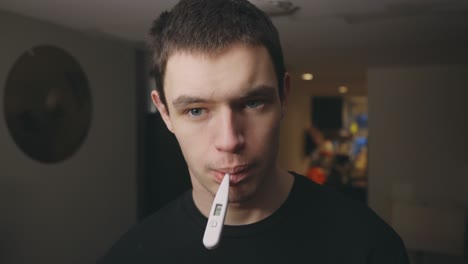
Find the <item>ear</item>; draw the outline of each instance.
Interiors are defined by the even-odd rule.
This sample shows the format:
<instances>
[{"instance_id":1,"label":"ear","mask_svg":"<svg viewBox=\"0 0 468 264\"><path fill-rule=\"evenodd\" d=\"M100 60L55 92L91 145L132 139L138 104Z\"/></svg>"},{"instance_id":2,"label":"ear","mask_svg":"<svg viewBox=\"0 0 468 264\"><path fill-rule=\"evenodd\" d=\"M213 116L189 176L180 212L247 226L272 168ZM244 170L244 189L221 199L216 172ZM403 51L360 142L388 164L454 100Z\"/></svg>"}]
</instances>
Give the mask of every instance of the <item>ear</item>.
<instances>
[{"instance_id":1,"label":"ear","mask_svg":"<svg viewBox=\"0 0 468 264\"><path fill-rule=\"evenodd\" d=\"M171 121L168 110L166 107L166 105L162 102L159 94L157 91L153 90L151 93L151 97L154 104L157 108L159 112L169 131L173 132L172 122Z\"/></svg>"},{"instance_id":2,"label":"ear","mask_svg":"<svg viewBox=\"0 0 468 264\"><path fill-rule=\"evenodd\" d=\"M281 116L282 118L285 116L286 112L287 100L288 100L291 87L290 82L290 76L288 72L286 72L283 78L283 98L281 104Z\"/></svg>"}]
</instances>

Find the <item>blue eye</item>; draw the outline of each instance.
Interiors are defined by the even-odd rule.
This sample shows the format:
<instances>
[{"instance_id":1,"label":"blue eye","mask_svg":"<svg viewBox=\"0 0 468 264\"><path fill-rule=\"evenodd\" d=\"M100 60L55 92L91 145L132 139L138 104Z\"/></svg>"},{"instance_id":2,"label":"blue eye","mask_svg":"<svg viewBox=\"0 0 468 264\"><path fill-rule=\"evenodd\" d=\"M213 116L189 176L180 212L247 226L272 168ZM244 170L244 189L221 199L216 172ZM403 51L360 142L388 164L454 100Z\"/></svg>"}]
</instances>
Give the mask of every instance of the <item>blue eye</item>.
<instances>
[{"instance_id":1,"label":"blue eye","mask_svg":"<svg viewBox=\"0 0 468 264\"><path fill-rule=\"evenodd\" d=\"M254 109L259 107L263 105L263 103L259 100L250 100L252 101L248 101L246 104L247 107L250 108Z\"/></svg>"},{"instance_id":2,"label":"blue eye","mask_svg":"<svg viewBox=\"0 0 468 264\"><path fill-rule=\"evenodd\" d=\"M202 115L203 113L203 109L199 108L193 108L195 109L190 109L189 112L191 116L197 117Z\"/></svg>"}]
</instances>

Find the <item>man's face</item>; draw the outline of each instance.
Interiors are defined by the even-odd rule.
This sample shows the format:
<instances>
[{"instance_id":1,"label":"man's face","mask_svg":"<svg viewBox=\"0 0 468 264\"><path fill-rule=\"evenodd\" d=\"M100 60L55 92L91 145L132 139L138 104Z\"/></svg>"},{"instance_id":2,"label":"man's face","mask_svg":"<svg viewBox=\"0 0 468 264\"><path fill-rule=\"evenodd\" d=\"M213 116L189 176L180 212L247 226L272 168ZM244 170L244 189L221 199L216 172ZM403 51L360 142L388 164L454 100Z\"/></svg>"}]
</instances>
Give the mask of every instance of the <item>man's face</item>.
<instances>
[{"instance_id":1,"label":"man's face","mask_svg":"<svg viewBox=\"0 0 468 264\"><path fill-rule=\"evenodd\" d=\"M219 53L209 55L203 54L176 53L169 58L166 69L164 86L167 105L163 105L159 100L157 93L153 93L153 98L167 126L175 135L179 143L188 166L195 194L214 195L225 173L231 173L230 202L241 203L247 201L264 188L268 178L277 173L276 160L278 148L280 120L283 114L283 105L280 101L276 77L273 65L267 50L261 46L248 46L239 44L231 46Z\"/></svg>"}]
</instances>

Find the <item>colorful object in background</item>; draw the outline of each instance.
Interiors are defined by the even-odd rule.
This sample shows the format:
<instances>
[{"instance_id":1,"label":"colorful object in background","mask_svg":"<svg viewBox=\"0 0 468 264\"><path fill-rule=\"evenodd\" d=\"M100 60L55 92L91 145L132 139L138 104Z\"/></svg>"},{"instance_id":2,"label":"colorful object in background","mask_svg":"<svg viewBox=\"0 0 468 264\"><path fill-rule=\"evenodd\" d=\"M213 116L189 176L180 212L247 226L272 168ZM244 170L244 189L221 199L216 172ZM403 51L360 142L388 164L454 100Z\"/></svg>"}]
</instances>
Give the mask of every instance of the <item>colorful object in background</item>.
<instances>
[{"instance_id":1,"label":"colorful object in background","mask_svg":"<svg viewBox=\"0 0 468 264\"><path fill-rule=\"evenodd\" d=\"M326 173L324 169L320 167L314 166L309 169L306 176L311 180L319 184L323 185L326 181L327 177Z\"/></svg>"},{"instance_id":2,"label":"colorful object in background","mask_svg":"<svg viewBox=\"0 0 468 264\"><path fill-rule=\"evenodd\" d=\"M332 156L334 152L334 148L333 143L331 140L326 140L320 145L319 150L319 154L325 157L330 157Z\"/></svg>"},{"instance_id":3,"label":"colorful object in background","mask_svg":"<svg viewBox=\"0 0 468 264\"><path fill-rule=\"evenodd\" d=\"M356 120L357 123L360 128L367 128L368 126L368 118L367 114L366 114L360 113L362 114L357 115Z\"/></svg>"},{"instance_id":4,"label":"colorful object in background","mask_svg":"<svg viewBox=\"0 0 468 264\"><path fill-rule=\"evenodd\" d=\"M359 130L359 126L356 122L352 122L349 129L351 134L354 135L356 135Z\"/></svg>"},{"instance_id":5,"label":"colorful object in background","mask_svg":"<svg viewBox=\"0 0 468 264\"><path fill-rule=\"evenodd\" d=\"M353 147L352 152L353 157L357 156L361 152L363 148L367 146L367 138L365 137L356 137Z\"/></svg>"}]
</instances>

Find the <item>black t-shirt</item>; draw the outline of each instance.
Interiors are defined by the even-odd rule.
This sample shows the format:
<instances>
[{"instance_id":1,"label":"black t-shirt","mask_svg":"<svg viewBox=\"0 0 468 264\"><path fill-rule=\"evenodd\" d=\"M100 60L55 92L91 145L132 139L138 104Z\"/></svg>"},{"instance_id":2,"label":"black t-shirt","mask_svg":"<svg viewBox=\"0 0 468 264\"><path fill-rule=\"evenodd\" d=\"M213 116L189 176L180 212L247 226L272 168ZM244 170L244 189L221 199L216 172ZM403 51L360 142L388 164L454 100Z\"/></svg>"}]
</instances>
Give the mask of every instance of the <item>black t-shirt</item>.
<instances>
[{"instance_id":1,"label":"black t-shirt","mask_svg":"<svg viewBox=\"0 0 468 264\"><path fill-rule=\"evenodd\" d=\"M333 264L338 263L355 264L405 264L409 263L405 248L399 236L370 209L364 204L351 200L332 190L316 184L302 176L294 174L295 178L292 190L284 204L272 215L256 223L240 226L224 226L219 246L213 250L207 250L202 242L207 220L195 206L190 190L133 228L122 237L98 263L102 264L199 263L233 263L237 264L260 263L308 263Z\"/></svg>"}]
</instances>

